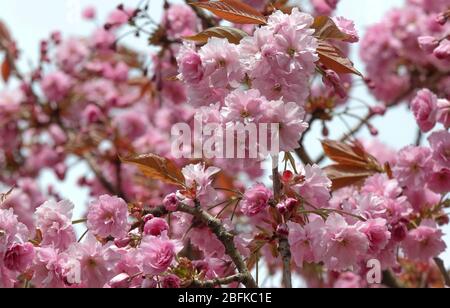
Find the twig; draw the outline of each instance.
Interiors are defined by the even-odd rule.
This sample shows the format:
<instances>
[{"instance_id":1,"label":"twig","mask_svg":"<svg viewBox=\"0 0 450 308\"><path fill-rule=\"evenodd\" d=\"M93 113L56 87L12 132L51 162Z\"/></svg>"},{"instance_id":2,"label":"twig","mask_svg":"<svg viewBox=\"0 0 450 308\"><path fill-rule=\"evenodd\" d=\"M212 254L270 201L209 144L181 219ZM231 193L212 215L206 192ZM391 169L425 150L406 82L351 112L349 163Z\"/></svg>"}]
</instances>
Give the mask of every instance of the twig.
<instances>
[{"instance_id":1,"label":"twig","mask_svg":"<svg viewBox=\"0 0 450 308\"><path fill-rule=\"evenodd\" d=\"M225 286L235 282L243 283L246 279L244 275L240 274L236 274L228 277L202 281L198 280L194 280L190 283L189 287L194 288L213 288L219 286Z\"/></svg>"},{"instance_id":2,"label":"twig","mask_svg":"<svg viewBox=\"0 0 450 308\"><path fill-rule=\"evenodd\" d=\"M179 204L177 210L191 215L206 225L217 237L221 241L225 248L227 255L230 256L238 271L242 276L242 283L248 288L258 288L258 286L253 278L246 265L242 257L238 251L234 243L234 235L227 231L220 220L217 219L202 209L198 201L194 207L183 204Z\"/></svg>"},{"instance_id":3,"label":"twig","mask_svg":"<svg viewBox=\"0 0 450 308\"><path fill-rule=\"evenodd\" d=\"M280 234L278 241L279 245L278 249L282 260L283 266L283 283L286 288L292 288L291 262L291 253L290 246L288 240L286 236ZM282 186L281 188L281 182L278 167L273 168L272 176L274 193L274 197L277 202L281 201L280 200ZM275 164L278 162L274 162Z\"/></svg>"}]
</instances>

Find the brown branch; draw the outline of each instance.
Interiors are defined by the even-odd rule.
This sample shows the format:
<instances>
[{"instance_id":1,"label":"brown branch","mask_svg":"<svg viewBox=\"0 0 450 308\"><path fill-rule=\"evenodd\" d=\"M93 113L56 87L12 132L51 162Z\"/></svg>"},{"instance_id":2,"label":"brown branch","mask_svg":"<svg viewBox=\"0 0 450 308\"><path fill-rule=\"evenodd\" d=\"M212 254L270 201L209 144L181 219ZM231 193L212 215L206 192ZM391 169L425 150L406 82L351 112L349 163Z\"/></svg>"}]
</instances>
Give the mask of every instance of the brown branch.
<instances>
[{"instance_id":1,"label":"brown branch","mask_svg":"<svg viewBox=\"0 0 450 308\"><path fill-rule=\"evenodd\" d=\"M450 275L446 268L443 260L439 258L434 258L434 261L439 269L442 275L446 286L450 287Z\"/></svg>"},{"instance_id":2,"label":"brown branch","mask_svg":"<svg viewBox=\"0 0 450 308\"><path fill-rule=\"evenodd\" d=\"M214 288L220 286L225 286L236 282L243 283L246 279L244 275L240 274L236 274L228 277L202 281L198 280L193 280L189 285L189 287L194 288Z\"/></svg>"},{"instance_id":3,"label":"brown branch","mask_svg":"<svg viewBox=\"0 0 450 308\"><path fill-rule=\"evenodd\" d=\"M387 271L383 271L382 284L390 288L396 289L400 289L404 287L399 283L394 275L390 270L385 270Z\"/></svg>"},{"instance_id":4,"label":"brown branch","mask_svg":"<svg viewBox=\"0 0 450 308\"><path fill-rule=\"evenodd\" d=\"M206 225L217 237L221 241L225 248L227 256L230 256L238 271L242 276L241 280L242 284L248 288L258 288L258 286L253 278L246 265L242 257L238 251L234 243L234 235L227 231L220 220L217 219L201 208L200 204L196 201L196 205L193 207L183 204L179 204L178 209L179 212L183 212L191 215Z\"/></svg>"},{"instance_id":5,"label":"brown branch","mask_svg":"<svg viewBox=\"0 0 450 308\"><path fill-rule=\"evenodd\" d=\"M283 283L286 288L292 288L291 260L291 252L289 243L286 235L279 234L278 245L279 243L278 250L282 259L283 267ZM278 167L274 167L272 171L272 176L274 193L274 197L277 203L280 201L282 185L280 179Z\"/></svg>"},{"instance_id":6,"label":"brown branch","mask_svg":"<svg viewBox=\"0 0 450 308\"><path fill-rule=\"evenodd\" d=\"M310 156L306 151L306 149L302 146L296 149L295 150L295 151L297 155L303 163L303 164L308 165L308 164L313 166L314 162Z\"/></svg>"}]
</instances>

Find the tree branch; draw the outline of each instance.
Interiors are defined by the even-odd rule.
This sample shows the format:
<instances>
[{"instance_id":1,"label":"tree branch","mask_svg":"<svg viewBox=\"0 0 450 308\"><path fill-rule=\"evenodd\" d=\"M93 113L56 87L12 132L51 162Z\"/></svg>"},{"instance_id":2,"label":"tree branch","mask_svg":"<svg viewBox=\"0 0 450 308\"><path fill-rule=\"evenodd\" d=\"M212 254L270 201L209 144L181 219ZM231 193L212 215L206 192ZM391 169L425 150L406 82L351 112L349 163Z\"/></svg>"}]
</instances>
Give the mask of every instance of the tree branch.
<instances>
[{"instance_id":1,"label":"tree branch","mask_svg":"<svg viewBox=\"0 0 450 308\"><path fill-rule=\"evenodd\" d=\"M241 274L237 274L228 277L202 281L198 280L193 280L189 286L189 287L194 288L214 288L218 286L225 286L236 282L243 283L245 280L245 276Z\"/></svg>"},{"instance_id":2,"label":"tree branch","mask_svg":"<svg viewBox=\"0 0 450 308\"><path fill-rule=\"evenodd\" d=\"M179 212L183 212L191 215L206 225L217 237L221 241L225 248L227 255L230 256L238 271L242 275L241 282L248 288L258 288L258 286L253 278L246 265L242 257L238 251L234 243L234 235L227 231L220 220L217 219L202 209L198 201L195 206L196 207L192 207L184 204L179 204L178 209Z\"/></svg>"},{"instance_id":3,"label":"tree branch","mask_svg":"<svg viewBox=\"0 0 450 308\"><path fill-rule=\"evenodd\" d=\"M292 288L291 262L291 252L289 243L286 235L279 234L278 244L278 250L280 254L282 260L283 266L283 283L286 288ZM280 201L282 185L281 184L278 167L274 167L272 171L272 176L274 193L274 197L277 203Z\"/></svg>"},{"instance_id":4,"label":"tree branch","mask_svg":"<svg viewBox=\"0 0 450 308\"><path fill-rule=\"evenodd\" d=\"M450 277L449 273L446 268L443 260L439 258L434 258L434 261L438 267L444 279L445 285L449 287L450 287Z\"/></svg>"}]
</instances>

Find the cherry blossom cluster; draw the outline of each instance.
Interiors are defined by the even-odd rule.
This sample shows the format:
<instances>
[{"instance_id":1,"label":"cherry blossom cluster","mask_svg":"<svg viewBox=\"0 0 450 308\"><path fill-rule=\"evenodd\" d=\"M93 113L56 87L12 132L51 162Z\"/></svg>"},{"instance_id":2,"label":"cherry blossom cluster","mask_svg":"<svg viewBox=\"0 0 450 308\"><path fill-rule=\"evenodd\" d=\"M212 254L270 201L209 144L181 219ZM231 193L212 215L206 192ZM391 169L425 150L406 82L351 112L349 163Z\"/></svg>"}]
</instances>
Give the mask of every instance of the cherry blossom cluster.
<instances>
[{"instance_id":1,"label":"cherry blossom cluster","mask_svg":"<svg viewBox=\"0 0 450 308\"><path fill-rule=\"evenodd\" d=\"M449 223L450 161L449 43L448 0L407 0L408 7L391 11L382 22L370 28L362 42L362 57L368 67L366 82L382 105L365 106L370 115L364 119L351 113L352 78L347 72L359 73L346 58L350 44L360 41L353 22L342 17L320 19L319 15L332 15L338 4L338 0L311 0L311 10L291 6L287 1L246 0L260 15L260 25L233 24L233 31L243 36L238 42L214 36L201 43L192 38L207 29L223 25L222 20L190 5L165 1L162 19L156 23L149 14L153 1L136 8L120 5L109 14L104 22L98 22L95 7L85 8L82 16L95 27L90 37L66 37L58 31L40 43L39 64L27 74L17 68L17 45L0 22L0 52L5 54L8 79L16 79L0 92L0 185L0 246L0 288L110 288L261 287L260 273L282 278L276 286L291 287L299 281L311 287L442 286L447 274L438 257L447 249L441 227ZM176 159L171 150L171 127L180 122L192 127L198 115L204 123L226 127L232 124L279 124L280 152L275 155L270 177L261 165L263 159ZM394 151L377 140L355 140L355 134L364 126L377 133L369 119L387 112L387 106L408 99L421 133L430 133L426 141ZM311 158L303 140L316 120L323 122L322 136L328 137L328 122L344 115L354 116L362 122L332 146L324 140L324 158ZM89 171L76 179L80 189L87 190L91 199L84 212L76 211L69 195L53 186L39 187L44 172L62 182L80 164ZM147 53L136 52L121 40L131 33L138 40L145 36L152 47ZM368 280L372 264L379 265L380 280ZM322 19L332 30L321 34L316 28ZM326 155L337 164L323 167ZM332 49L332 55L324 55L324 45Z\"/></svg>"},{"instance_id":2,"label":"cherry blossom cluster","mask_svg":"<svg viewBox=\"0 0 450 308\"><path fill-rule=\"evenodd\" d=\"M376 98L388 104L392 104L405 99L417 88L431 88L440 95L448 96L449 82L448 73L450 69L448 35L450 26L444 17L448 7L447 1L443 0L428 1L416 0L408 0L404 7L392 10L377 24L369 28L362 42L361 57L366 64L367 76L371 82L372 91Z\"/></svg>"}]
</instances>

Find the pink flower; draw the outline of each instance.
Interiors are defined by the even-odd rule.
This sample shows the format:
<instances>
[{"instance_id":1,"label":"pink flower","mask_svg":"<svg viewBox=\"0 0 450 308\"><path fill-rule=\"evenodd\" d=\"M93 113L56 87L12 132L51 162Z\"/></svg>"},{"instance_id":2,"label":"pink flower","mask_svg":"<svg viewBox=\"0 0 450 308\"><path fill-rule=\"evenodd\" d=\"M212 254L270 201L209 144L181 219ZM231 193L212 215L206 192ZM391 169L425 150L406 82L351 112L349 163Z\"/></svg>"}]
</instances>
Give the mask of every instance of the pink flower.
<instances>
[{"instance_id":1,"label":"pink flower","mask_svg":"<svg viewBox=\"0 0 450 308\"><path fill-rule=\"evenodd\" d=\"M68 255L79 263L78 270L75 266L74 270L79 272L74 274L79 278L79 282L83 287L92 288L102 288L109 280L113 278L116 264L120 261L122 256L110 242L104 246L94 237L92 233L88 233L83 243L76 243L68 249Z\"/></svg>"},{"instance_id":2,"label":"pink flower","mask_svg":"<svg viewBox=\"0 0 450 308\"><path fill-rule=\"evenodd\" d=\"M57 62L65 72L73 72L79 69L81 64L88 58L89 53L89 49L86 43L78 39L73 38L66 41L58 47L57 54L56 53Z\"/></svg>"},{"instance_id":3,"label":"pink flower","mask_svg":"<svg viewBox=\"0 0 450 308\"><path fill-rule=\"evenodd\" d=\"M340 30L341 31L347 35L348 37L346 41L351 43L355 43L359 41L359 36L355 28L355 26L354 22L343 17L335 17L333 19L336 24Z\"/></svg>"},{"instance_id":4,"label":"pink flower","mask_svg":"<svg viewBox=\"0 0 450 308\"><path fill-rule=\"evenodd\" d=\"M144 135L147 131L149 125L147 117L143 114L137 111L128 111L130 112L123 113L114 118L113 124L118 130L121 135L129 140L134 140Z\"/></svg>"},{"instance_id":5,"label":"pink flower","mask_svg":"<svg viewBox=\"0 0 450 308\"><path fill-rule=\"evenodd\" d=\"M69 92L73 84L72 80L69 76L62 72L56 72L51 74L44 77L41 84L43 92L49 100L55 101L59 101L64 99Z\"/></svg>"},{"instance_id":6,"label":"pink flower","mask_svg":"<svg viewBox=\"0 0 450 308\"><path fill-rule=\"evenodd\" d=\"M297 266L303 267L304 262L311 263L320 262L325 249L322 244L322 240L325 233L325 224L321 218L310 219L312 220L308 224L304 226L291 222L288 223L289 229L289 234L288 238L294 260Z\"/></svg>"},{"instance_id":7,"label":"pink flower","mask_svg":"<svg viewBox=\"0 0 450 308\"><path fill-rule=\"evenodd\" d=\"M269 201L272 197L272 191L267 188L262 184L257 184L245 192L242 204L241 210L245 215L250 217L254 216L258 214L268 207Z\"/></svg>"},{"instance_id":8,"label":"pink flower","mask_svg":"<svg viewBox=\"0 0 450 308\"><path fill-rule=\"evenodd\" d=\"M186 180L186 185L191 188L195 190L195 197L199 200L201 204L205 206L209 206L212 201L216 200L217 194L215 190L212 186L213 179L211 178L215 175L220 172L220 169L215 167L210 167L206 168L205 164L200 163L195 165L192 164L187 166L182 169L182 172Z\"/></svg>"},{"instance_id":9,"label":"pink flower","mask_svg":"<svg viewBox=\"0 0 450 308\"><path fill-rule=\"evenodd\" d=\"M87 7L82 11L82 17L87 20L91 20L95 19L96 15L96 11L95 7L91 6Z\"/></svg>"},{"instance_id":10,"label":"pink flower","mask_svg":"<svg viewBox=\"0 0 450 308\"><path fill-rule=\"evenodd\" d=\"M450 40L446 39L445 38L440 44L434 51L434 55L439 59L443 60L447 60L450 59Z\"/></svg>"},{"instance_id":11,"label":"pink flower","mask_svg":"<svg viewBox=\"0 0 450 308\"><path fill-rule=\"evenodd\" d=\"M433 192L428 188L424 187L418 187L413 189L406 189L404 192L412 206L415 211L420 213L431 209L437 204L441 201L441 195Z\"/></svg>"},{"instance_id":12,"label":"pink flower","mask_svg":"<svg viewBox=\"0 0 450 308\"><path fill-rule=\"evenodd\" d=\"M115 238L122 238L126 236L128 232L128 205L123 199L116 197L112 197L107 195L103 195L97 200L90 203L88 214L87 219L88 219L87 223L89 230L98 236L105 238L111 236Z\"/></svg>"},{"instance_id":13,"label":"pink flower","mask_svg":"<svg viewBox=\"0 0 450 308\"><path fill-rule=\"evenodd\" d=\"M173 193L166 196L163 201L163 204L166 210L169 211L173 212L176 211L179 203L179 201L175 193Z\"/></svg>"},{"instance_id":14,"label":"pink flower","mask_svg":"<svg viewBox=\"0 0 450 308\"><path fill-rule=\"evenodd\" d=\"M327 252L325 258L325 262L329 269L340 270L346 269L356 264L359 258L365 255L369 248L369 241L365 234L359 231L357 227L348 225L343 217L335 213L330 215L326 222L326 226L327 232L324 238L324 242L327 248Z\"/></svg>"},{"instance_id":15,"label":"pink flower","mask_svg":"<svg viewBox=\"0 0 450 308\"><path fill-rule=\"evenodd\" d=\"M437 121L443 125L446 129L450 129L450 100L444 99L438 99L437 106L438 106L437 117Z\"/></svg>"},{"instance_id":16,"label":"pink flower","mask_svg":"<svg viewBox=\"0 0 450 308\"><path fill-rule=\"evenodd\" d=\"M74 205L69 201L65 200L60 202L48 201L38 207L35 213L36 217L36 223L38 230L39 228L43 235L42 245L47 246L53 246L56 248L63 250L67 249L70 245L76 241L76 237L74 229L72 225L72 216Z\"/></svg>"},{"instance_id":17,"label":"pink flower","mask_svg":"<svg viewBox=\"0 0 450 308\"><path fill-rule=\"evenodd\" d=\"M64 277L69 267L68 255L64 254L59 254L58 250L52 247L40 247L36 249L34 261L32 268L34 274L31 281L32 285L41 288L62 288L66 287L66 277Z\"/></svg>"},{"instance_id":18,"label":"pink flower","mask_svg":"<svg viewBox=\"0 0 450 308\"><path fill-rule=\"evenodd\" d=\"M433 166L433 163L431 159L431 151L429 148L421 147L416 147L410 146L401 150L398 154L396 163L393 169L394 174L397 179L402 186L413 187L418 187L423 186L424 183Z\"/></svg>"},{"instance_id":19,"label":"pink flower","mask_svg":"<svg viewBox=\"0 0 450 308\"><path fill-rule=\"evenodd\" d=\"M12 271L16 271L22 273L26 271L32 263L34 258L35 253L34 250L34 246L30 243L25 243L23 244L15 244L9 248L5 255L4 259L4 263L7 268Z\"/></svg>"},{"instance_id":20,"label":"pink flower","mask_svg":"<svg viewBox=\"0 0 450 308\"><path fill-rule=\"evenodd\" d=\"M383 174L378 174L368 178L362 188L362 192L368 194L372 193L378 196L389 198L396 198L403 192L397 180L393 179L389 179L387 175Z\"/></svg>"},{"instance_id":21,"label":"pink flower","mask_svg":"<svg viewBox=\"0 0 450 308\"><path fill-rule=\"evenodd\" d=\"M164 288L168 288L173 289L182 287L181 286L181 281L179 277L178 279L178 276L171 274L166 276L165 276L162 281L162 287Z\"/></svg>"},{"instance_id":22,"label":"pink flower","mask_svg":"<svg viewBox=\"0 0 450 308\"><path fill-rule=\"evenodd\" d=\"M111 26L117 27L122 25L128 23L129 19L133 16L134 12L134 9L128 8L123 8L121 9L117 8L110 13L107 19L107 23Z\"/></svg>"},{"instance_id":23,"label":"pink flower","mask_svg":"<svg viewBox=\"0 0 450 308\"><path fill-rule=\"evenodd\" d=\"M426 52L431 54L439 45L439 41L436 37L430 36L422 36L417 39L422 50L426 51Z\"/></svg>"},{"instance_id":24,"label":"pink flower","mask_svg":"<svg viewBox=\"0 0 450 308\"><path fill-rule=\"evenodd\" d=\"M149 235L156 236L160 236L163 231L169 231L169 226L165 219L159 218L153 218L145 223L144 228L144 234Z\"/></svg>"},{"instance_id":25,"label":"pink flower","mask_svg":"<svg viewBox=\"0 0 450 308\"><path fill-rule=\"evenodd\" d=\"M427 132L434 128L437 120L436 116L437 108L437 96L428 89L424 89L419 91L416 96L411 103L411 108L416 118L418 124L420 128L423 132Z\"/></svg>"},{"instance_id":26,"label":"pink flower","mask_svg":"<svg viewBox=\"0 0 450 308\"><path fill-rule=\"evenodd\" d=\"M162 23L166 30L169 38L179 39L184 37L193 35L197 32L198 22L197 16L190 6L183 4L172 4L164 13L163 19Z\"/></svg>"},{"instance_id":27,"label":"pink flower","mask_svg":"<svg viewBox=\"0 0 450 308\"><path fill-rule=\"evenodd\" d=\"M340 289L356 289L363 288L363 282L360 276L354 273L350 272L347 272L340 274L338 279L334 282L333 288Z\"/></svg>"},{"instance_id":28,"label":"pink flower","mask_svg":"<svg viewBox=\"0 0 450 308\"><path fill-rule=\"evenodd\" d=\"M293 102L285 103L282 100L267 102L261 107L264 109L264 116L262 120L263 123L279 123L279 135L280 151L290 151L298 148L299 144L298 142L303 132L308 128L308 124L304 122L305 114L304 109Z\"/></svg>"},{"instance_id":29,"label":"pink flower","mask_svg":"<svg viewBox=\"0 0 450 308\"><path fill-rule=\"evenodd\" d=\"M147 236L143 238L140 248L140 252L143 262L144 273L148 275L158 275L166 271L173 262L176 255L181 249L178 242L168 239L166 233L163 233L161 237Z\"/></svg>"},{"instance_id":30,"label":"pink flower","mask_svg":"<svg viewBox=\"0 0 450 308\"><path fill-rule=\"evenodd\" d=\"M433 151L433 159L435 163L438 167L445 168L450 168L450 133L446 131L439 131L433 133L428 139L430 144Z\"/></svg>"},{"instance_id":31,"label":"pink flower","mask_svg":"<svg viewBox=\"0 0 450 308\"><path fill-rule=\"evenodd\" d=\"M292 186L292 189L301 196L309 203L314 206L323 207L331 199L330 190L332 185L331 180L327 177L325 173L319 166L315 165L307 165L304 167L300 166L300 174L297 183Z\"/></svg>"},{"instance_id":32,"label":"pink flower","mask_svg":"<svg viewBox=\"0 0 450 308\"><path fill-rule=\"evenodd\" d=\"M204 70L202 64L202 60L199 54L195 50L195 45L186 43L185 42L181 48L177 58L178 65L180 74L182 79L188 83L198 84L203 78L204 74Z\"/></svg>"},{"instance_id":33,"label":"pink flower","mask_svg":"<svg viewBox=\"0 0 450 308\"><path fill-rule=\"evenodd\" d=\"M436 224L432 221L426 220L416 229L410 231L402 244L402 247L407 258L415 261L419 261L428 262L430 258L436 257L441 253L445 251L446 245L442 238L443 234L441 230L437 229Z\"/></svg>"},{"instance_id":34,"label":"pink flower","mask_svg":"<svg viewBox=\"0 0 450 308\"><path fill-rule=\"evenodd\" d=\"M11 245L15 242L17 238L23 241L28 240L27 235L28 235L28 231L25 225L19 222L17 218L12 209L4 210L6 209L0 209L0 258L4 254Z\"/></svg>"},{"instance_id":35,"label":"pink flower","mask_svg":"<svg viewBox=\"0 0 450 308\"><path fill-rule=\"evenodd\" d=\"M383 219L378 218L376 219L372 219L365 222L359 224L359 230L366 235L369 241L369 254L375 255L386 247L391 237L391 233L388 230L388 226L387 221Z\"/></svg>"},{"instance_id":36,"label":"pink flower","mask_svg":"<svg viewBox=\"0 0 450 308\"><path fill-rule=\"evenodd\" d=\"M428 182L428 187L433 191L437 193L444 194L450 192L450 169L446 168L444 168L439 171L431 173L431 177Z\"/></svg>"},{"instance_id":37,"label":"pink flower","mask_svg":"<svg viewBox=\"0 0 450 308\"><path fill-rule=\"evenodd\" d=\"M338 0L311 0L312 4L313 5L316 12L321 15L330 15L337 7Z\"/></svg>"},{"instance_id":38,"label":"pink flower","mask_svg":"<svg viewBox=\"0 0 450 308\"><path fill-rule=\"evenodd\" d=\"M221 114L226 122L257 122L262 117L263 113L263 109L266 102L265 98L261 96L260 92L257 90L251 90L245 91L239 90L235 90L226 97L225 102L225 106L221 109Z\"/></svg>"},{"instance_id":39,"label":"pink flower","mask_svg":"<svg viewBox=\"0 0 450 308\"><path fill-rule=\"evenodd\" d=\"M226 39L210 38L207 44L202 47L199 52L203 64L205 77L209 77L212 83L217 87L226 87L230 81L240 81L243 76L242 73L239 60L239 54L237 46L228 42Z\"/></svg>"}]
</instances>

